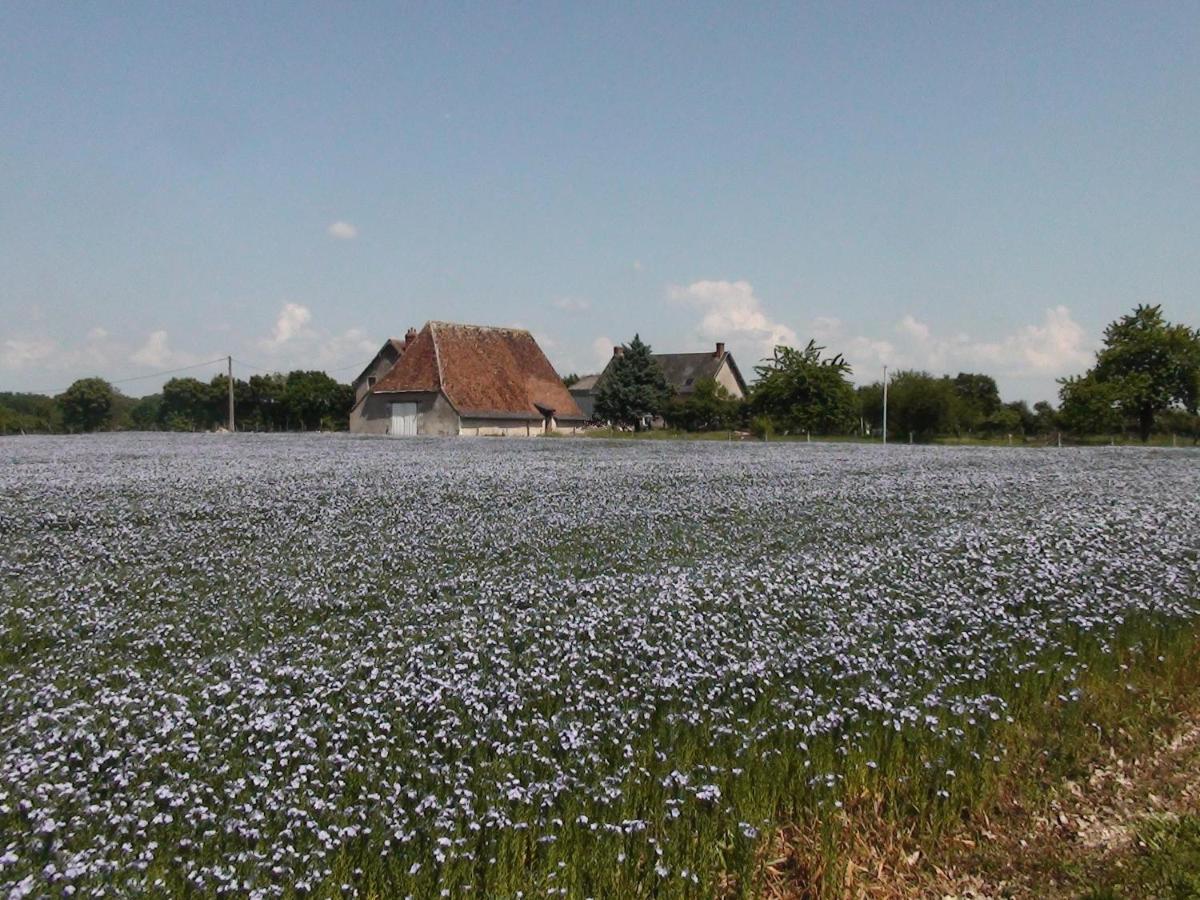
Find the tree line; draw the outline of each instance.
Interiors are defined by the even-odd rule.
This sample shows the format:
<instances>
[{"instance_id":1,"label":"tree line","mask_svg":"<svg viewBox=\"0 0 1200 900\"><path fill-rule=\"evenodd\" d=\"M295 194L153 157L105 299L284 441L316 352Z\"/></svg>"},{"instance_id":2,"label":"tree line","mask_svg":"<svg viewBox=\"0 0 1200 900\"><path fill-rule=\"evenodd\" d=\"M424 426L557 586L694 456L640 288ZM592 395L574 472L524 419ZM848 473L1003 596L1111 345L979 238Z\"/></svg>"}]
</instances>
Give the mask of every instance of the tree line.
<instances>
[{"instance_id":1,"label":"tree line","mask_svg":"<svg viewBox=\"0 0 1200 900\"><path fill-rule=\"evenodd\" d=\"M1108 326L1094 366L1084 374L1060 380L1059 408L1047 402L1002 401L995 379L987 374L962 372L954 376L936 376L924 371L900 370L889 376L887 388L887 425L889 438L927 441L935 438L1034 439L1064 434L1074 439L1131 435L1146 441L1155 433L1171 434L1200 443L1200 330L1166 321L1159 306L1142 305ZM745 399L736 398L710 378L698 381L689 395L675 395L649 348L637 335L614 359L594 398L598 420L640 430L655 421L687 431L746 429L757 434L880 435L883 427L884 385L880 382L854 387L848 361L811 341L802 349L777 345L773 355L755 368L757 377Z\"/></svg>"},{"instance_id":2,"label":"tree line","mask_svg":"<svg viewBox=\"0 0 1200 900\"><path fill-rule=\"evenodd\" d=\"M137 398L128 397L104 379L93 377L76 380L66 391L56 396L28 393L0 393L0 433L74 433L104 430L147 430L208 431L227 425L229 376L220 373L207 382L190 377L169 379L159 393ZM345 430L354 398L353 389L320 371L295 371L252 376L247 380L233 379L236 428L250 431Z\"/></svg>"}]
</instances>

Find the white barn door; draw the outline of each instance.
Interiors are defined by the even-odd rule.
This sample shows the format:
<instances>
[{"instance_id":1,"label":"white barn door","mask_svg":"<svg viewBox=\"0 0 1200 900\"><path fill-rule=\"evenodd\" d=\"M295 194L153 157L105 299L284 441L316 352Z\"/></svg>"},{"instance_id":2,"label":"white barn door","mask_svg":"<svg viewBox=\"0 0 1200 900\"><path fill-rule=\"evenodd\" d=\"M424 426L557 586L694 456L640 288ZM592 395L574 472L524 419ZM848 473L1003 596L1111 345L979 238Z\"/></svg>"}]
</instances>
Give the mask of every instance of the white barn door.
<instances>
[{"instance_id":1,"label":"white barn door","mask_svg":"<svg viewBox=\"0 0 1200 900\"><path fill-rule=\"evenodd\" d=\"M411 436L416 435L416 403L392 403L390 407L391 411L391 423L389 433L394 436Z\"/></svg>"}]
</instances>

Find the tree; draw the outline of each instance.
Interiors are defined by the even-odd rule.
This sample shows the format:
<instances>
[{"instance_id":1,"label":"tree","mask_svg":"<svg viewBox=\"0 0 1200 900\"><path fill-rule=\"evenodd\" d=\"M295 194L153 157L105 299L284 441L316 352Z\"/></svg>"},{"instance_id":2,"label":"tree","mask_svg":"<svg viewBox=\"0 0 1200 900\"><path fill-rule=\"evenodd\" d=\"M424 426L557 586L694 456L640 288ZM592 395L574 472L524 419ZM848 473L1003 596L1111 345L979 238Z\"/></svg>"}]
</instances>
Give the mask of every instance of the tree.
<instances>
[{"instance_id":1,"label":"tree","mask_svg":"<svg viewBox=\"0 0 1200 900\"><path fill-rule=\"evenodd\" d=\"M923 371L898 371L892 378L889 385L888 403L889 429L903 436L910 434L923 439L947 432L952 428L956 397L952 381L947 377L937 378Z\"/></svg>"},{"instance_id":2,"label":"tree","mask_svg":"<svg viewBox=\"0 0 1200 900\"><path fill-rule=\"evenodd\" d=\"M862 420L872 433L880 431L882 427L883 395L883 384L877 381L870 384L859 386L856 390L856 400L858 407L858 413Z\"/></svg>"},{"instance_id":3,"label":"tree","mask_svg":"<svg viewBox=\"0 0 1200 900\"><path fill-rule=\"evenodd\" d=\"M229 379L227 374L222 373L213 376L209 383L209 404L208 419L214 425L228 425L228 401ZM249 417L253 407L251 387L242 379L234 379L235 419L240 422Z\"/></svg>"},{"instance_id":4,"label":"tree","mask_svg":"<svg viewBox=\"0 0 1200 900\"><path fill-rule=\"evenodd\" d=\"M197 379L189 378L172 378L165 383L162 390L162 399L159 409L160 420L166 427L176 430L204 430L210 428L214 423L212 412L211 395L210 387Z\"/></svg>"},{"instance_id":5,"label":"tree","mask_svg":"<svg viewBox=\"0 0 1200 900\"><path fill-rule=\"evenodd\" d=\"M781 345L775 348L773 357L756 367L757 381L750 396L750 407L755 414L767 416L776 429L789 432L811 431L824 434L848 432L854 430L858 406L854 389L848 380L851 368L840 354L822 358L823 348L810 339L803 351Z\"/></svg>"},{"instance_id":6,"label":"tree","mask_svg":"<svg viewBox=\"0 0 1200 900\"><path fill-rule=\"evenodd\" d=\"M133 427L142 430L149 430L156 429L161 422L160 414L162 402L162 394L153 394L142 397L135 401L130 410L130 421Z\"/></svg>"},{"instance_id":7,"label":"tree","mask_svg":"<svg viewBox=\"0 0 1200 900\"><path fill-rule=\"evenodd\" d=\"M1114 382L1101 382L1089 375L1065 379L1061 381L1059 419L1064 429L1076 435L1107 433L1115 433L1121 429L1124 419L1121 409L1121 399L1119 385Z\"/></svg>"},{"instance_id":8,"label":"tree","mask_svg":"<svg viewBox=\"0 0 1200 900\"><path fill-rule=\"evenodd\" d=\"M298 370L287 373L282 399L291 423L305 429L334 429L347 427L349 412L353 403L353 391L349 386L340 384L323 371L305 371Z\"/></svg>"},{"instance_id":9,"label":"tree","mask_svg":"<svg viewBox=\"0 0 1200 900\"><path fill-rule=\"evenodd\" d=\"M685 397L677 397L670 405L665 417L671 426L690 431L728 430L735 425L739 416L739 401L722 385L712 378L702 378L695 382L692 392Z\"/></svg>"},{"instance_id":10,"label":"tree","mask_svg":"<svg viewBox=\"0 0 1200 900\"><path fill-rule=\"evenodd\" d=\"M580 376L576 373L570 373L562 378L562 381L565 387L570 388L580 381Z\"/></svg>"},{"instance_id":11,"label":"tree","mask_svg":"<svg viewBox=\"0 0 1200 900\"><path fill-rule=\"evenodd\" d=\"M75 381L57 400L62 413L64 425L71 431L91 432L100 428L109 423L114 403L114 389L108 382L100 378L83 378Z\"/></svg>"},{"instance_id":12,"label":"tree","mask_svg":"<svg viewBox=\"0 0 1200 900\"><path fill-rule=\"evenodd\" d=\"M1054 431L1058 425L1058 414L1052 405L1045 401L1039 401L1034 404L1033 410L1034 418L1033 434L1048 434Z\"/></svg>"},{"instance_id":13,"label":"tree","mask_svg":"<svg viewBox=\"0 0 1200 900\"><path fill-rule=\"evenodd\" d=\"M1110 324L1105 330L1104 345L1097 355L1096 365L1086 376L1099 384L1111 386L1122 413L1135 421L1141 439L1146 442L1153 430L1156 415L1178 405L1195 414L1200 400L1200 331L1184 325L1165 322L1159 305L1138 305L1133 312Z\"/></svg>"},{"instance_id":14,"label":"tree","mask_svg":"<svg viewBox=\"0 0 1200 900\"><path fill-rule=\"evenodd\" d=\"M50 433L62 430L62 415L61 408L54 398L45 395L28 393L6 393L0 393L0 433L19 432Z\"/></svg>"},{"instance_id":15,"label":"tree","mask_svg":"<svg viewBox=\"0 0 1200 900\"><path fill-rule=\"evenodd\" d=\"M276 373L267 375L252 375L248 381L250 411L247 422L251 427L273 431L285 429L287 425L287 410L282 399L286 383L283 375Z\"/></svg>"},{"instance_id":16,"label":"tree","mask_svg":"<svg viewBox=\"0 0 1200 900\"><path fill-rule=\"evenodd\" d=\"M645 419L664 414L673 396L660 365L653 359L650 346L641 341L636 333L634 337L611 362L597 389L595 401L595 411L598 418L618 424L631 426L639 432Z\"/></svg>"},{"instance_id":17,"label":"tree","mask_svg":"<svg viewBox=\"0 0 1200 900\"><path fill-rule=\"evenodd\" d=\"M996 416L1001 413L1002 404L997 385L993 377L984 374L960 372L951 382L955 399L954 422L955 429L973 433L979 430L995 430L998 421L1012 419L1007 415Z\"/></svg>"}]
</instances>

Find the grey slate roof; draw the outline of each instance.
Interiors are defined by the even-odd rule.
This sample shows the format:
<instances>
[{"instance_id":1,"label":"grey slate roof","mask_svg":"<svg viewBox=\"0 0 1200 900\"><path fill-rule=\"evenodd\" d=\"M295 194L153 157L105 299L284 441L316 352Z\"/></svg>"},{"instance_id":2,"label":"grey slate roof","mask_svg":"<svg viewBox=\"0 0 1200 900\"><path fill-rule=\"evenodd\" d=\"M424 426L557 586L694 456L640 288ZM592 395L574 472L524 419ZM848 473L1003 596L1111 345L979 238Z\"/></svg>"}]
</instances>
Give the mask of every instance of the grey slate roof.
<instances>
[{"instance_id":1,"label":"grey slate roof","mask_svg":"<svg viewBox=\"0 0 1200 900\"><path fill-rule=\"evenodd\" d=\"M723 362L727 362L744 396L747 392L746 384L731 354L720 357L711 352L667 354L652 354L652 358L660 365L667 381L677 394L685 396L693 392L696 381L707 378L715 379ZM590 392L594 392L600 381L604 378L612 364L611 359L609 364L590 387ZM578 383L572 390L581 389Z\"/></svg>"}]
</instances>

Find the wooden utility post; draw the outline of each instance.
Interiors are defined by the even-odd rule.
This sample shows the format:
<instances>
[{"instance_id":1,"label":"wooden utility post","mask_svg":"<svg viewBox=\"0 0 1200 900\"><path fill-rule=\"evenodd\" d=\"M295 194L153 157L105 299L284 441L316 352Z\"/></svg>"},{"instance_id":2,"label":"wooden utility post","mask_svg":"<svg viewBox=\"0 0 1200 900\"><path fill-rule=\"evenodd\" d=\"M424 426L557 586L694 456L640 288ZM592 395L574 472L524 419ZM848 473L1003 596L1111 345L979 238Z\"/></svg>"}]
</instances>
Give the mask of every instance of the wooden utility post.
<instances>
[{"instance_id":1,"label":"wooden utility post","mask_svg":"<svg viewBox=\"0 0 1200 900\"><path fill-rule=\"evenodd\" d=\"M882 442L885 447L887 443L887 408L888 394L887 365L883 366L883 403L882 426Z\"/></svg>"},{"instance_id":2,"label":"wooden utility post","mask_svg":"<svg viewBox=\"0 0 1200 900\"><path fill-rule=\"evenodd\" d=\"M232 366L232 359L231 355L227 357L228 373L228 431L232 434L235 430L235 415L234 392Z\"/></svg>"}]
</instances>

